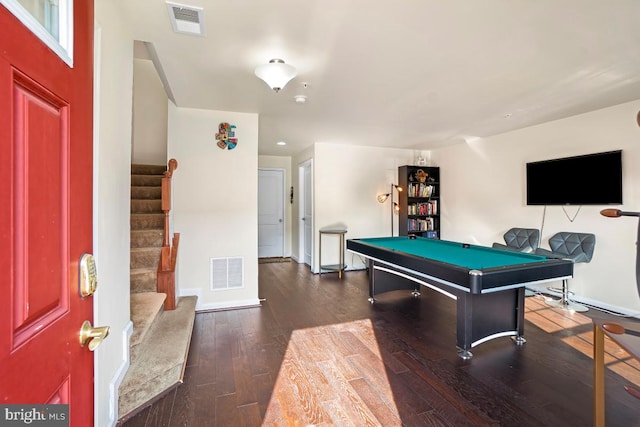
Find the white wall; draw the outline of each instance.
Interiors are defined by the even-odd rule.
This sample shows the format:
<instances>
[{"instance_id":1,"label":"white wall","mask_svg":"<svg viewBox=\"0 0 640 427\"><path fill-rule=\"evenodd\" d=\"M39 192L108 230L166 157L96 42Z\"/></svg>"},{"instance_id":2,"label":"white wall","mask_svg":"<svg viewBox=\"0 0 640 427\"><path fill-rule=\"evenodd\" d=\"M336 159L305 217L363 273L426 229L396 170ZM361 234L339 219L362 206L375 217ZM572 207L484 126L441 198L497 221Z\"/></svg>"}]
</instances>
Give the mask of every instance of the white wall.
<instances>
[{"instance_id":1,"label":"white wall","mask_svg":"<svg viewBox=\"0 0 640 427\"><path fill-rule=\"evenodd\" d=\"M284 257L291 257L292 227L292 207L293 205L290 201L290 190L293 185L291 179L291 157L285 156L272 156L260 155L258 158L258 168L264 168L283 169L285 177L285 189L284 226Z\"/></svg>"},{"instance_id":2,"label":"white wall","mask_svg":"<svg viewBox=\"0 0 640 427\"><path fill-rule=\"evenodd\" d=\"M315 145L314 162L314 269L317 273L318 259L318 231L322 228L344 223L348 230L345 239L353 238L387 236L391 235L391 203L389 199L384 204L377 203L377 194L390 192L391 183L398 183L398 166L412 164L414 156L413 150L318 143ZM327 236L323 238L322 263L337 264L339 247L337 237ZM347 251L345 260L349 269L364 267L362 259ZM394 235L398 236L398 215L394 213Z\"/></svg>"},{"instance_id":3,"label":"white wall","mask_svg":"<svg viewBox=\"0 0 640 427\"><path fill-rule=\"evenodd\" d=\"M151 60L143 59L134 59L133 119L132 148L132 162L139 164L148 164L163 165L167 163L167 130L168 100L161 81Z\"/></svg>"},{"instance_id":4,"label":"white wall","mask_svg":"<svg viewBox=\"0 0 640 427\"><path fill-rule=\"evenodd\" d=\"M177 107L170 103L168 118L168 156L178 161L179 166L173 176L172 185L174 231L180 234L180 242L177 279L180 295L199 295L197 310L214 309L258 304L257 223L258 115L254 114L182 108ZM211 291L209 273L210 257L233 257L244 256L244 288L235 290ZM236 125L237 147L232 150L222 150L216 145L215 134L221 121Z\"/></svg>"},{"instance_id":5,"label":"white wall","mask_svg":"<svg viewBox=\"0 0 640 427\"><path fill-rule=\"evenodd\" d=\"M95 350L95 426L114 426L117 419L117 388L128 365L128 341L131 331L129 298L130 192L131 114L133 60L133 41L126 17L121 15L121 10L114 2L96 1L95 5L96 35L95 91L94 168L94 246L99 284L94 299L94 325L111 327L110 336Z\"/></svg>"},{"instance_id":6,"label":"white wall","mask_svg":"<svg viewBox=\"0 0 640 427\"><path fill-rule=\"evenodd\" d=\"M539 206L525 206L525 163L533 161L621 149L623 150L623 206L584 206L578 211L578 207L551 206L547 208L542 237L542 246L548 248L548 237L559 231L589 232L596 235L595 255L589 264L576 264L573 279L569 281L569 289L576 294L576 299L631 313L640 312L640 302L635 283L635 262L637 221L632 218L609 219L598 214L601 209L611 207L632 211L640 211L640 169L640 131L636 122L636 114L640 107L640 100L629 103L487 138L471 140L467 143L432 151L430 165L441 167L441 193L442 235L444 239L490 245L495 241L502 241L502 234L511 227L541 228L544 208ZM584 176L578 185L589 185L590 180L597 179L597 171L584 171ZM569 220L577 213L574 221Z\"/></svg>"}]
</instances>

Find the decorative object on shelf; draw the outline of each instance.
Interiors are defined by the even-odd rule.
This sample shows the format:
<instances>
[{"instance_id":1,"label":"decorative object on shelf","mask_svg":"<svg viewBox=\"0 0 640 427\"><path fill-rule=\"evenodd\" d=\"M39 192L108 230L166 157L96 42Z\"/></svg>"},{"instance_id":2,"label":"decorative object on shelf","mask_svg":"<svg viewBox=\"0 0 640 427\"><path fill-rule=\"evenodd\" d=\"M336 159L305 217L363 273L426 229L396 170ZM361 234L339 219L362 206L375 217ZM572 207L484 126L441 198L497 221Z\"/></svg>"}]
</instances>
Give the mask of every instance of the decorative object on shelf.
<instances>
[{"instance_id":1,"label":"decorative object on shelf","mask_svg":"<svg viewBox=\"0 0 640 427\"><path fill-rule=\"evenodd\" d=\"M255 70L255 75L267 83L271 89L272 89L277 93L292 79L298 74L295 67L284 63L283 59L271 59L268 64L258 66Z\"/></svg>"},{"instance_id":2,"label":"decorative object on shelf","mask_svg":"<svg viewBox=\"0 0 640 427\"><path fill-rule=\"evenodd\" d=\"M384 203L391 196L391 235L393 238L394 232L394 212L399 212L399 207L398 203L394 202L393 197L393 192L395 188L399 192L403 192L403 188L397 185L392 183L391 186L391 191L388 193L379 194L377 197L378 203Z\"/></svg>"},{"instance_id":3,"label":"decorative object on shelf","mask_svg":"<svg viewBox=\"0 0 640 427\"><path fill-rule=\"evenodd\" d=\"M217 146L222 149L226 149L231 150L235 148L238 142L235 136L235 132L236 126L225 122L219 123L218 132L215 136L217 142Z\"/></svg>"},{"instance_id":4,"label":"decorative object on shelf","mask_svg":"<svg viewBox=\"0 0 640 427\"><path fill-rule=\"evenodd\" d=\"M422 169L418 169L415 173L415 177L418 181L418 182L422 183L426 182L427 179L429 175Z\"/></svg>"}]
</instances>

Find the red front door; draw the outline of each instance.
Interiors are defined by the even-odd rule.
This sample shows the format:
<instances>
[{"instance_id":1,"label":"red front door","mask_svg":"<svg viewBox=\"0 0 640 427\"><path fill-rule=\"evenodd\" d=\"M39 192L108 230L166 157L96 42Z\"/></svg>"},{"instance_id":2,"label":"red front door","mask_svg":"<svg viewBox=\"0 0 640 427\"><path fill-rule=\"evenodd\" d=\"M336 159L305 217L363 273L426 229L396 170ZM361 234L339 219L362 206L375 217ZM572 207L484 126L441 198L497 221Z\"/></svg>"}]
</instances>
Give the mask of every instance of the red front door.
<instances>
[{"instance_id":1,"label":"red front door","mask_svg":"<svg viewBox=\"0 0 640 427\"><path fill-rule=\"evenodd\" d=\"M73 68L67 65L4 7L0 5L0 404L69 404L71 426L93 426L93 353L79 343L79 331L84 320L92 321L92 297L80 298L78 291L78 264L82 254L92 252L92 158L93 0L74 1L74 41Z\"/></svg>"}]
</instances>

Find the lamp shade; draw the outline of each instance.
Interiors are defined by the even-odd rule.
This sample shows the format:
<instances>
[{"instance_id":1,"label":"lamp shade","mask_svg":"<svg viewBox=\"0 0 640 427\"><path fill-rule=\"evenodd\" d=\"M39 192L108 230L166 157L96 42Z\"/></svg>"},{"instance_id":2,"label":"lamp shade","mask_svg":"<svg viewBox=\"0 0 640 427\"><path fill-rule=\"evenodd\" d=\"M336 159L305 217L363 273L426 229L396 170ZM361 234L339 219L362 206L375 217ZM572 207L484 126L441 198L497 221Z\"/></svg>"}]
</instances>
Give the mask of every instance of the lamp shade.
<instances>
[{"instance_id":1,"label":"lamp shade","mask_svg":"<svg viewBox=\"0 0 640 427\"><path fill-rule=\"evenodd\" d=\"M268 64L258 66L255 70L255 75L267 83L275 92L279 92L287 83L297 75L295 67L284 63L284 61L280 59L271 59Z\"/></svg>"}]
</instances>

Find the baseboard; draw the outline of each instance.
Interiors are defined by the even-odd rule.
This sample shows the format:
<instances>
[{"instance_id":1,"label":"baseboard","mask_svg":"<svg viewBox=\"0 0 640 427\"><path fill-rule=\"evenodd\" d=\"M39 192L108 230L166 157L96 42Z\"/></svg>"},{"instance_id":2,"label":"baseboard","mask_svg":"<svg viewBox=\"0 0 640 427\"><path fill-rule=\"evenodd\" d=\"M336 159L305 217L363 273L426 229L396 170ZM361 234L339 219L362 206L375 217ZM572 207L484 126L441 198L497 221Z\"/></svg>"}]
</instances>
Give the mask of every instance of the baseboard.
<instances>
[{"instance_id":1,"label":"baseboard","mask_svg":"<svg viewBox=\"0 0 640 427\"><path fill-rule=\"evenodd\" d=\"M242 300L230 301L218 303L201 303L199 301L196 307L196 312L218 311L235 309L256 307L260 307L261 303L259 299L252 299L248 300Z\"/></svg>"},{"instance_id":2,"label":"baseboard","mask_svg":"<svg viewBox=\"0 0 640 427\"><path fill-rule=\"evenodd\" d=\"M129 320L123 330L121 335L123 352L120 366L116 371L109 385L109 417L108 426L112 427L116 426L119 417L118 410L118 401L119 399L118 390L130 365L130 340L133 333L133 323Z\"/></svg>"}]
</instances>

